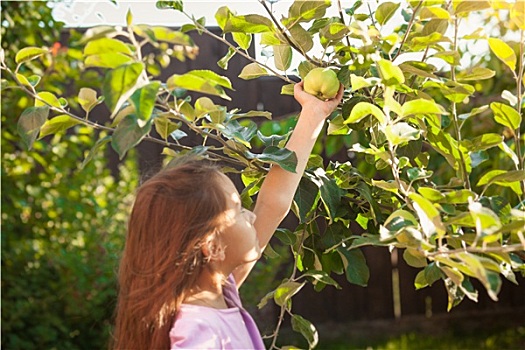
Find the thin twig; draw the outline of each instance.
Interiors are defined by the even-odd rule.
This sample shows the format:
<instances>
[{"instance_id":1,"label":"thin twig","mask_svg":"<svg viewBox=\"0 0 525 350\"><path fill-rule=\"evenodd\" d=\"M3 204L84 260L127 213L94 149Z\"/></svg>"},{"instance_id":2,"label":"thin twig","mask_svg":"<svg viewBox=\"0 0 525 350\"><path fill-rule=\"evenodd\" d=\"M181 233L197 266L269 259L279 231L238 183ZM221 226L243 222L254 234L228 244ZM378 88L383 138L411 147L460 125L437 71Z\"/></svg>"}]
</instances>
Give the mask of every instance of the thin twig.
<instances>
[{"instance_id":1,"label":"thin twig","mask_svg":"<svg viewBox=\"0 0 525 350\"><path fill-rule=\"evenodd\" d=\"M414 10L406 30L405 35L404 35L398 50L396 54L392 60L390 61L394 62L397 57L399 56L402 51L401 50L403 46L408 38L409 33L410 35L411 28L414 23L415 18L417 12L423 3L423 0L420 0L418 4Z\"/></svg>"},{"instance_id":2,"label":"thin twig","mask_svg":"<svg viewBox=\"0 0 525 350\"><path fill-rule=\"evenodd\" d=\"M264 0L258 0L265 9L270 17L272 21L288 43L293 49L299 52L310 62L317 66L322 67L327 66L321 61L317 61L312 58L305 52L299 47L293 41L286 32L281 26L279 22L275 17L273 13Z\"/></svg>"}]
</instances>

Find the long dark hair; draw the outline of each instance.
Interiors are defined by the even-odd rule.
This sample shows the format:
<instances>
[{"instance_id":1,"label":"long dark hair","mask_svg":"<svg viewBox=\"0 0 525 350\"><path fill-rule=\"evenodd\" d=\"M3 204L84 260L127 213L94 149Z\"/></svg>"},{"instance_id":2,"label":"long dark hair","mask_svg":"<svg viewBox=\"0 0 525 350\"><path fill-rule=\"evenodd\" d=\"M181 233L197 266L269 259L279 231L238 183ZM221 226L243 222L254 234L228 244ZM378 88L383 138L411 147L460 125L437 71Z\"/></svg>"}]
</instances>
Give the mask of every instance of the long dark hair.
<instances>
[{"instance_id":1,"label":"long dark hair","mask_svg":"<svg viewBox=\"0 0 525 350\"><path fill-rule=\"evenodd\" d=\"M219 184L220 172L217 168L201 161L190 161L183 164L163 170L142 184L138 190L129 221L125 247L120 264L118 279L119 285L119 292L115 318L114 336L111 342L111 349L170 349L169 332L179 308L188 290L193 287L205 264L205 258L202 253L201 247L206 237L219 227L221 214L226 208L226 200Z\"/></svg>"}]
</instances>

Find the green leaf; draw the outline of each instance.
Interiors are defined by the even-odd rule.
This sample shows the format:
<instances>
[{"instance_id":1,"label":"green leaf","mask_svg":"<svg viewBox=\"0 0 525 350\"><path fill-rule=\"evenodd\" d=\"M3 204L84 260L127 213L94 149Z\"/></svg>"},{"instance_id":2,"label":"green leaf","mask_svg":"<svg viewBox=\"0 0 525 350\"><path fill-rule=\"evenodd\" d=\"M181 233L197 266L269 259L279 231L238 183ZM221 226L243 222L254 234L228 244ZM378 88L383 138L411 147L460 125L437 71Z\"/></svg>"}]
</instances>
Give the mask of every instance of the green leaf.
<instances>
[{"instance_id":1,"label":"green leaf","mask_svg":"<svg viewBox=\"0 0 525 350\"><path fill-rule=\"evenodd\" d=\"M277 228L274 235L281 243L291 246L296 243L297 237L289 230L281 228Z\"/></svg>"},{"instance_id":2,"label":"green leaf","mask_svg":"<svg viewBox=\"0 0 525 350\"><path fill-rule=\"evenodd\" d=\"M403 254L403 258L408 265L413 267L420 268L427 266L427 260L424 254L420 252L416 249L410 248L408 248L404 250Z\"/></svg>"},{"instance_id":3,"label":"green leaf","mask_svg":"<svg viewBox=\"0 0 525 350\"><path fill-rule=\"evenodd\" d=\"M426 187L418 187L418 192L425 198L433 202L439 202L444 199L445 199L445 196L439 191L432 188Z\"/></svg>"},{"instance_id":4,"label":"green leaf","mask_svg":"<svg viewBox=\"0 0 525 350\"><path fill-rule=\"evenodd\" d=\"M250 121L246 121L247 126L241 125L238 121L234 120L230 120L224 127L221 131L224 136L229 139L232 139L244 145L249 148L251 148L250 141L256 134L257 130L257 126L254 122Z\"/></svg>"},{"instance_id":5,"label":"green leaf","mask_svg":"<svg viewBox=\"0 0 525 350\"><path fill-rule=\"evenodd\" d=\"M421 36L426 36L438 34L441 35L445 35L448 28L448 24L449 22L448 20L440 19L432 19L426 23L423 28L421 32Z\"/></svg>"},{"instance_id":6,"label":"green leaf","mask_svg":"<svg viewBox=\"0 0 525 350\"><path fill-rule=\"evenodd\" d=\"M133 20L133 16L131 11L131 7L130 9L129 7L126 15L126 23L129 28L132 24Z\"/></svg>"},{"instance_id":7,"label":"green leaf","mask_svg":"<svg viewBox=\"0 0 525 350\"><path fill-rule=\"evenodd\" d=\"M351 130L344 122L343 116L339 114L334 118L329 121L327 132L328 135L348 135L351 131Z\"/></svg>"},{"instance_id":8,"label":"green leaf","mask_svg":"<svg viewBox=\"0 0 525 350\"><path fill-rule=\"evenodd\" d=\"M461 120L465 120L471 117L482 113L486 111L489 107L488 105L484 105L477 108L474 108L468 113L461 114L457 117Z\"/></svg>"},{"instance_id":9,"label":"green leaf","mask_svg":"<svg viewBox=\"0 0 525 350\"><path fill-rule=\"evenodd\" d=\"M295 83L291 83L293 84L287 84L282 86L281 90L281 94L284 95L289 95L293 96L294 95L294 91Z\"/></svg>"},{"instance_id":10,"label":"green leaf","mask_svg":"<svg viewBox=\"0 0 525 350\"><path fill-rule=\"evenodd\" d=\"M97 93L95 90L88 88L81 88L79 92L78 99L78 101L84 111L89 112L97 105L101 103L103 99L104 98L99 98L97 97Z\"/></svg>"},{"instance_id":11,"label":"green leaf","mask_svg":"<svg viewBox=\"0 0 525 350\"><path fill-rule=\"evenodd\" d=\"M418 290L428 286L429 285L425 277L424 270L420 270L422 271L419 271L415 278L414 283L415 289Z\"/></svg>"},{"instance_id":12,"label":"green leaf","mask_svg":"<svg viewBox=\"0 0 525 350\"><path fill-rule=\"evenodd\" d=\"M366 200L370 205L372 212L374 220L374 221L378 222L382 222L383 220L381 211L375 198L373 198L371 191L368 185L364 182L360 182L356 188L356 189L362 197L366 199Z\"/></svg>"},{"instance_id":13,"label":"green leaf","mask_svg":"<svg viewBox=\"0 0 525 350\"><path fill-rule=\"evenodd\" d=\"M93 67L108 68L113 69L128 63L132 62L133 60L132 58L121 53L105 53L103 54L91 55L86 57L84 61L86 67Z\"/></svg>"},{"instance_id":14,"label":"green leaf","mask_svg":"<svg viewBox=\"0 0 525 350\"><path fill-rule=\"evenodd\" d=\"M268 136L263 135L259 129L257 133L258 138L262 141L265 146L277 146L281 145L283 141L287 139L288 135L284 135L272 134Z\"/></svg>"},{"instance_id":15,"label":"green leaf","mask_svg":"<svg viewBox=\"0 0 525 350\"><path fill-rule=\"evenodd\" d=\"M194 46L194 43L190 36L180 31L175 31L163 26L155 26L150 28L155 40L169 43L177 45L188 46Z\"/></svg>"},{"instance_id":16,"label":"green leaf","mask_svg":"<svg viewBox=\"0 0 525 350\"><path fill-rule=\"evenodd\" d=\"M417 221L412 213L402 209L398 209L391 214L385 221L383 225L388 231L396 233L402 229L409 227L417 226Z\"/></svg>"},{"instance_id":17,"label":"green leaf","mask_svg":"<svg viewBox=\"0 0 525 350\"><path fill-rule=\"evenodd\" d=\"M419 12L420 18L421 19L430 19L434 18L441 19L450 19L450 13L446 10L442 8L436 7L432 7L428 6L430 7L422 7L420 13Z\"/></svg>"},{"instance_id":18,"label":"green leaf","mask_svg":"<svg viewBox=\"0 0 525 350\"><path fill-rule=\"evenodd\" d=\"M231 120L233 120L241 118L246 118L263 117L270 120L272 119L272 114L271 112L263 111L252 110L245 113L236 113L232 115Z\"/></svg>"},{"instance_id":19,"label":"green leaf","mask_svg":"<svg viewBox=\"0 0 525 350\"><path fill-rule=\"evenodd\" d=\"M443 193L445 197L446 203L451 204L455 204L468 203L470 197L472 199L476 197L476 193L467 189L458 189L460 190L451 191Z\"/></svg>"},{"instance_id":20,"label":"green leaf","mask_svg":"<svg viewBox=\"0 0 525 350\"><path fill-rule=\"evenodd\" d=\"M384 59L380 59L380 60L376 62L377 66L382 81L386 86L404 84L405 80L402 70L397 66L396 66L390 61Z\"/></svg>"},{"instance_id":21,"label":"green leaf","mask_svg":"<svg viewBox=\"0 0 525 350\"><path fill-rule=\"evenodd\" d=\"M138 117L143 120L148 120L153 112L157 96L158 91L161 85L159 81L154 81L137 90L133 93L130 99L134 106Z\"/></svg>"},{"instance_id":22,"label":"green leaf","mask_svg":"<svg viewBox=\"0 0 525 350\"><path fill-rule=\"evenodd\" d=\"M225 20L223 31L226 33L231 32L254 33L273 32L273 22L269 19L263 16L255 14L250 14L248 15L231 15Z\"/></svg>"},{"instance_id":23,"label":"green leaf","mask_svg":"<svg viewBox=\"0 0 525 350\"><path fill-rule=\"evenodd\" d=\"M39 133L41 128L45 123L48 117L49 113L49 106L45 105L46 106L41 106L29 107L24 110L21 115L18 121L17 126L17 130L22 139L23 142L27 149L30 150L36 138Z\"/></svg>"},{"instance_id":24,"label":"green leaf","mask_svg":"<svg viewBox=\"0 0 525 350\"><path fill-rule=\"evenodd\" d=\"M176 123L171 121L169 117L169 114L165 115L162 114L155 117L154 120L155 129L161 137L162 139L167 140L170 135L175 131L179 129L181 125L181 122Z\"/></svg>"},{"instance_id":25,"label":"green leaf","mask_svg":"<svg viewBox=\"0 0 525 350\"><path fill-rule=\"evenodd\" d=\"M254 62L247 65L243 68L239 76L239 78L246 80L254 79L262 76L266 76L269 75L269 74L266 69L262 67L257 63Z\"/></svg>"},{"instance_id":26,"label":"green leaf","mask_svg":"<svg viewBox=\"0 0 525 350\"><path fill-rule=\"evenodd\" d=\"M284 306L295 294L299 292L301 288L305 285L305 282L301 283L291 281L287 281L278 286L274 294L274 300L276 304L280 306Z\"/></svg>"},{"instance_id":27,"label":"green leaf","mask_svg":"<svg viewBox=\"0 0 525 350\"><path fill-rule=\"evenodd\" d=\"M521 195L522 191L519 182L525 180L525 172L517 170L510 171L500 170L491 170L484 174L478 182L476 186L481 186L486 185L485 188L493 184L494 184L506 187L510 187L516 194Z\"/></svg>"},{"instance_id":28,"label":"green leaf","mask_svg":"<svg viewBox=\"0 0 525 350\"><path fill-rule=\"evenodd\" d=\"M286 170L295 174L297 162L297 158L295 153L285 148L281 148L274 146L269 146L264 149L263 154L251 154L251 156L262 161L266 163L276 164L285 170Z\"/></svg>"},{"instance_id":29,"label":"green leaf","mask_svg":"<svg viewBox=\"0 0 525 350\"><path fill-rule=\"evenodd\" d=\"M320 197L319 194L319 190L318 186L306 178L304 176L300 181L299 185L295 193L294 198L294 203L296 207L295 212L298 218L300 223L304 223L308 221L309 215L317 206Z\"/></svg>"},{"instance_id":30,"label":"green leaf","mask_svg":"<svg viewBox=\"0 0 525 350\"><path fill-rule=\"evenodd\" d=\"M428 237L437 232L438 236L441 237L447 232L441 220L440 214L437 208L430 201L418 194L414 193L410 193L409 197L412 201L413 206L420 220L421 229L425 234Z\"/></svg>"},{"instance_id":31,"label":"green leaf","mask_svg":"<svg viewBox=\"0 0 525 350\"><path fill-rule=\"evenodd\" d=\"M148 134L151 129L152 121L154 119L150 119L145 123L141 123L142 121L138 119L136 115L128 115L119 123L112 136L111 143L114 150L119 154L119 158L122 159L129 150L135 146Z\"/></svg>"},{"instance_id":32,"label":"green leaf","mask_svg":"<svg viewBox=\"0 0 525 350\"><path fill-rule=\"evenodd\" d=\"M290 66L292 61L292 50L290 46L288 45L277 45L273 47L274 59L275 67L278 69L282 71L286 71Z\"/></svg>"},{"instance_id":33,"label":"green leaf","mask_svg":"<svg viewBox=\"0 0 525 350\"><path fill-rule=\"evenodd\" d=\"M378 107L370 103L366 102L360 102L355 105L351 111L350 116L343 122L346 124L356 123L360 121L365 117L369 115L373 115L379 122L381 124L386 124L386 117L382 110Z\"/></svg>"},{"instance_id":34,"label":"green leaf","mask_svg":"<svg viewBox=\"0 0 525 350\"><path fill-rule=\"evenodd\" d=\"M375 17L377 22L381 25L384 25L395 13L399 7L401 3L383 2L378 7L375 13Z\"/></svg>"},{"instance_id":35,"label":"green leaf","mask_svg":"<svg viewBox=\"0 0 525 350\"><path fill-rule=\"evenodd\" d=\"M132 94L135 91L138 80L143 71L144 67L143 63L131 63L119 67L107 73L103 85L103 95L106 103L111 112L111 119L115 116L122 105Z\"/></svg>"},{"instance_id":36,"label":"green leaf","mask_svg":"<svg viewBox=\"0 0 525 350\"><path fill-rule=\"evenodd\" d=\"M333 22L335 23L330 23L330 24L321 28L320 33L321 36L329 40L340 40L346 36L349 32L348 26L347 26L342 23L338 22Z\"/></svg>"},{"instance_id":37,"label":"green leaf","mask_svg":"<svg viewBox=\"0 0 525 350\"><path fill-rule=\"evenodd\" d=\"M193 70L181 75L173 74L167 81L167 86L169 90L173 90L176 88L180 88L222 97L227 100L232 100L225 92L223 88L233 89L230 81L228 78L221 76L214 72L209 70Z\"/></svg>"},{"instance_id":38,"label":"green leaf","mask_svg":"<svg viewBox=\"0 0 525 350\"><path fill-rule=\"evenodd\" d=\"M341 288L337 282L332 278L325 271L319 270L310 270L308 271L301 276L306 277L311 277L315 279L315 280L328 285L332 285L338 288L339 289Z\"/></svg>"},{"instance_id":39,"label":"green leaf","mask_svg":"<svg viewBox=\"0 0 525 350\"><path fill-rule=\"evenodd\" d=\"M519 128L522 121L521 115L517 111L511 107L505 104L497 102L491 102L490 107L494 113L495 121L498 123L511 129L511 130L515 130Z\"/></svg>"},{"instance_id":40,"label":"green leaf","mask_svg":"<svg viewBox=\"0 0 525 350\"><path fill-rule=\"evenodd\" d=\"M350 81L352 89L352 91L356 91L362 88L363 88L375 85L374 84L373 78L370 78L366 79L360 76L356 76L355 74L350 74Z\"/></svg>"},{"instance_id":41,"label":"green leaf","mask_svg":"<svg viewBox=\"0 0 525 350\"><path fill-rule=\"evenodd\" d=\"M457 80L462 81L475 81L488 79L492 78L495 74L495 71L492 70L487 68L481 67L472 67L465 71L463 71L459 72L456 76Z\"/></svg>"},{"instance_id":42,"label":"green leaf","mask_svg":"<svg viewBox=\"0 0 525 350\"><path fill-rule=\"evenodd\" d=\"M458 66L460 63L460 58L461 60L460 54L456 51L440 51L430 56L434 57L439 58L451 65Z\"/></svg>"},{"instance_id":43,"label":"green leaf","mask_svg":"<svg viewBox=\"0 0 525 350\"><path fill-rule=\"evenodd\" d=\"M128 45L121 41L116 39L103 37L105 38L89 41L85 47L83 52L85 56L107 54L112 54L119 53L128 56L132 56L133 52Z\"/></svg>"},{"instance_id":44,"label":"green leaf","mask_svg":"<svg viewBox=\"0 0 525 350\"><path fill-rule=\"evenodd\" d=\"M420 135L420 131L417 129L411 126L408 123L400 122L393 125L386 125L384 132L387 139L392 145L398 145L409 141L418 139Z\"/></svg>"},{"instance_id":45,"label":"green leaf","mask_svg":"<svg viewBox=\"0 0 525 350\"><path fill-rule=\"evenodd\" d=\"M219 27L223 30L230 16L234 15L233 14L230 9L226 6L222 6L217 10L215 14L215 18Z\"/></svg>"},{"instance_id":46,"label":"green leaf","mask_svg":"<svg viewBox=\"0 0 525 350\"><path fill-rule=\"evenodd\" d=\"M501 286L501 281L496 273L488 271L483 265L481 261L482 257L481 257L465 252L456 255L457 258L467 267L469 271L469 275L475 277L483 284L487 291L487 293L494 301L498 301L497 295ZM494 280L494 276L495 276L497 280Z\"/></svg>"},{"instance_id":47,"label":"green leaf","mask_svg":"<svg viewBox=\"0 0 525 350\"><path fill-rule=\"evenodd\" d=\"M259 44L263 46L283 45L287 44L286 40L282 37L282 35L271 32L268 32L260 34L261 39Z\"/></svg>"},{"instance_id":48,"label":"green leaf","mask_svg":"<svg viewBox=\"0 0 525 350\"><path fill-rule=\"evenodd\" d=\"M415 75L427 78L436 79L437 81L438 77L432 72L436 70L434 67L425 63L421 62L409 61L401 63L398 67L405 73L411 75Z\"/></svg>"},{"instance_id":49,"label":"green leaf","mask_svg":"<svg viewBox=\"0 0 525 350\"><path fill-rule=\"evenodd\" d=\"M228 69L228 64L230 60L236 53L235 49L230 47L229 49L228 47L228 51L217 63L217 65L223 69Z\"/></svg>"},{"instance_id":50,"label":"green leaf","mask_svg":"<svg viewBox=\"0 0 525 350\"><path fill-rule=\"evenodd\" d=\"M510 12L510 17L516 26L522 30L525 30L525 3L522 1L516 1Z\"/></svg>"},{"instance_id":51,"label":"green leaf","mask_svg":"<svg viewBox=\"0 0 525 350\"><path fill-rule=\"evenodd\" d=\"M488 149L497 146L502 143L504 139L503 135L491 133L487 133L480 136L473 138L470 142L472 143L467 148L471 151L479 151Z\"/></svg>"},{"instance_id":52,"label":"green leaf","mask_svg":"<svg viewBox=\"0 0 525 350\"><path fill-rule=\"evenodd\" d=\"M231 34L234 40L239 46L241 49L248 50L251 44L252 40L252 36L251 34L247 34L240 32L235 32Z\"/></svg>"},{"instance_id":53,"label":"green leaf","mask_svg":"<svg viewBox=\"0 0 525 350\"><path fill-rule=\"evenodd\" d=\"M423 271L424 271L427 282L431 285L435 282L439 280L443 275L438 267L435 262L432 262L426 266Z\"/></svg>"},{"instance_id":54,"label":"green leaf","mask_svg":"<svg viewBox=\"0 0 525 350\"><path fill-rule=\"evenodd\" d=\"M319 187L321 199L331 220L329 221L333 221L336 217L337 210L339 206L340 200L342 196L342 192L334 179L328 178L323 168L317 168L314 172L313 176L310 177L312 181Z\"/></svg>"},{"instance_id":55,"label":"green leaf","mask_svg":"<svg viewBox=\"0 0 525 350\"><path fill-rule=\"evenodd\" d=\"M283 22L287 27L289 23L304 22L308 22L315 19L321 18L325 15L327 7L330 7L330 1L326 0L321 1L313 0L305 0L303 1L297 0L290 6L288 14L288 18L284 19Z\"/></svg>"},{"instance_id":56,"label":"green leaf","mask_svg":"<svg viewBox=\"0 0 525 350\"><path fill-rule=\"evenodd\" d=\"M430 262L424 269L420 271L416 277L415 285L417 290L427 286L431 286L435 282L439 280L443 275L440 269L435 262Z\"/></svg>"},{"instance_id":57,"label":"green leaf","mask_svg":"<svg viewBox=\"0 0 525 350\"><path fill-rule=\"evenodd\" d=\"M505 170L492 170L484 174L477 184L477 186L494 183L509 183L517 181L521 181L525 179L525 173L521 171L517 170L513 170L509 171Z\"/></svg>"},{"instance_id":58,"label":"green leaf","mask_svg":"<svg viewBox=\"0 0 525 350\"><path fill-rule=\"evenodd\" d=\"M348 250L342 247L338 247L337 252L339 253L344 266L346 277L349 282L366 288L370 275L369 270L364 255L361 250L357 249Z\"/></svg>"},{"instance_id":59,"label":"green leaf","mask_svg":"<svg viewBox=\"0 0 525 350\"><path fill-rule=\"evenodd\" d=\"M517 60L516 55L512 48L508 44L502 40L498 38L489 38L488 40L490 48L495 55L514 72L516 69Z\"/></svg>"},{"instance_id":60,"label":"green leaf","mask_svg":"<svg viewBox=\"0 0 525 350\"><path fill-rule=\"evenodd\" d=\"M196 116L200 118L205 115L209 115L212 122L216 124L220 124L224 121L226 117L226 113L225 108L221 107L222 106L215 105L211 99L207 97L200 97L195 103L195 110Z\"/></svg>"},{"instance_id":61,"label":"green leaf","mask_svg":"<svg viewBox=\"0 0 525 350\"><path fill-rule=\"evenodd\" d=\"M518 167L519 165L519 160L515 152L504 142L503 142L498 145L498 146L506 155L510 157L514 164L514 165Z\"/></svg>"},{"instance_id":62,"label":"green leaf","mask_svg":"<svg viewBox=\"0 0 525 350\"><path fill-rule=\"evenodd\" d=\"M412 100L404 103L401 110L402 114L401 117L406 117L410 115L427 114L437 114L442 115L447 113L444 108L432 100L421 99Z\"/></svg>"},{"instance_id":63,"label":"green leaf","mask_svg":"<svg viewBox=\"0 0 525 350\"><path fill-rule=\"evenodd\" d=\"M415 167L411 167L406 170L407 176L409 181L413 181L422 179L429 178L432 176L433 172L422 168Z\"/></svg>"},{"instance_id":64,"label":"green leaf","mask_svg":"<svg viewBox=\"0 0 525 350\"><path fill-rule=\"evenodd\" d=\"M479 0L475 1L469 0L464 0L462 1L453 3L454 5L454 9L456 14L462 14L466 15L470 12L483 10L491 7L489 2L487 1L483 1Z\"/></svg>"},{"instance_id":65,"label":"green leaf","mask_svg":"<svg viewBox=\"0 0 525 350\"><path fill-rule=\"evenodd\" d=\"M292 329L297 332L301 333L308 343L311 350L317 345L318 341L318 333L316 329L311 322L296 314L293 314L291 321Z\"/></svg>"},{"instance_id":66,"label":"green leaf","mask_svg":"<svg viewBox=\"0 0 525 350\"><path fill-rule=\"evenodd\" d=\"M49 50L41 48L35 47L26 47L17 52L17 53L15 57L15 62L18 64L32 60L44 54L49 52Z\"/></svg>"},{"instance_id":67,"label":"green leaf","mask_svg":"<svg viewBox=\"0 0 525 350\"><path fill-rule=\"evenodd\" d=\"M312 49L314 45L312 35L307 31L306 31L301 25L297 24L292 27L288 29L291 35L291 39L294 43L301 51L302 53L306 53Z\"/></svg>"},{"instance_id":68,"label":"green leaf","mask_svg":"<svg viewBox=\"0 0 525 350\"><path fill-rule=\"evenodd\" d=\"M481 203L477 202L471 201L468 207L471 215L475 223L478 234L491 234L497 232L502 226L501 222L498 216L493 211L488 208L483 207Z\"/></svg>"},{"instance_id":69,"label":"green leaf","mask_svg":"<svg viewBox=\"0 0 525 350\"><path fill-rule=\"evenodd\" d=\"M23 75L18 73L16 73L16 78L19 82L21 84L25 86L32 86L28 79Z\"/></svg>"},{"instance_id":70,"label":"green leaf","mask_svg":"<svg viewBox=\"0 0 525 350\"><path fill-rule=\"evenodd\" d=\"M38 107L46 105L53 107L62 108L62 106L59 100L53 93L47 91L43 91L37 94L38 99L37 97L35 100L35 107Z\"/></svg>"},{"instance_id":71,"label":"green leaf","mask_svg":"<svg viewBox=\"0 0 525 350\"><path fill-rule=\"evenodd\" d=\"M66 130L80 123L78 120L71 117L67 115L60 115L45 121L40 130L39 139L51 134L55 134Z\"/></svg>"},{"instance_id":72,"label":"green leaf","mask_svg":"<svg viewBox=\"0 0 525 350\"><path fill-rule=\"evenodd\" d=\"M156 2L156 7L159 9L171 9L183 12L183 1L181 0L170 0L162 1L164 0L160 0Z\"/></svg>"}]
</instances>

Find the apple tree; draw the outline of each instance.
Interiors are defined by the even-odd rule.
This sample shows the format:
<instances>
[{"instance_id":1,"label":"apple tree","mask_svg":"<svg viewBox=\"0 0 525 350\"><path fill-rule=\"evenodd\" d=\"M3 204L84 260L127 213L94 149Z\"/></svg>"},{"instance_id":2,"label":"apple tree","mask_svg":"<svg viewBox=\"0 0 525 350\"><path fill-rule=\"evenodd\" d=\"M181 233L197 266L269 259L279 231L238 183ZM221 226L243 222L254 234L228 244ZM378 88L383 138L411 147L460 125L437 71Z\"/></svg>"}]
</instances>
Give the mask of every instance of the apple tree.
<instances>
[{"instance_id":1,"label":"apple tree","mask_svg":"<svg viewBox=\"0 0 525 350\"><path fill-rule=\"evenodd\" d=\"M330 118L319 146L332 153L344 152L347 161L326 161L318 154L312 155L294 201L293 212L300 223L295 230L279 229L275 235L280 244L289 247L294 259L293 272L261 300L260 307L273 300L282 310L269 346L276 349L278 331L286 314L290 315L292 328L303 335L311 348L317 346L318 334L311 322L292 312L292 298L309 282L319 291L328 285L341 288L332 276L343 273L350 283L366 286L370 274L361 247L368 246L384 247L402 255L407 264L419 270L413 285L417 290L441 282L448 292L448 310L467 298L476 302L479 292L470 281L477 280L491 299L497 300L503 277L517 284L516 273L525 273L525 230L524 89L525 2L420 0L398 3L381 1L377 6L357 0L345 8L341 1L294 1L280 18L273 12L274 1L258 0L264 14L238 14L223 5L214 16L223 33L219 36L205 27L206 20L185 12L183 1L157 1L157 8L185 13L189 22L177 30L164 27L134 24L132 12L128 12L125 27L100 26L89 29L82 38L83 50L75 66L80 70L102 69L105 77L101 85L81 88L75 96L61 96L38 85L43 73L31 72L31 64L52 54L47 47L29 46L14 52L2 52L1 67L8 85L20 87L35 103L23 111L17 121L20 139L30 149L41 133L61 133L79 123L104 132L85 161L108 143L122 158L140 142L162 143L166 163L188 153L226 164L224 170L239 173L246 187L242 194L245 205L250 206L269 167L275 164L294 172L295 155L284 147L288 133L264 134L252 118L272 118L268 112L229 109L208 97L191 100L186 92L193 91L228 100L232 82L212 70L193 70L158 80L159 68L171 60L191 59L198 52L188 32L208 35L228 46L228 53L216 63L224 70L234 55L244 56L250 63L243 67L240 78L249 80L273 74L283 80L282 94L292 94L293 84L316 68L331 68L345 88L344 100ZM108 107L110 122L103 124L93 121L92 109L102 103ZM255 43L271 56L252 57L247 50ZM189 146L184 129L202 138L199 146ZM14 65L7 64L4 55L14 55ZM278 254L269 246L267 256ZM481 53L472 53L478 47L486 49ZM258 153L254 144L263 145Z\"/></svg>"}]
</instances>

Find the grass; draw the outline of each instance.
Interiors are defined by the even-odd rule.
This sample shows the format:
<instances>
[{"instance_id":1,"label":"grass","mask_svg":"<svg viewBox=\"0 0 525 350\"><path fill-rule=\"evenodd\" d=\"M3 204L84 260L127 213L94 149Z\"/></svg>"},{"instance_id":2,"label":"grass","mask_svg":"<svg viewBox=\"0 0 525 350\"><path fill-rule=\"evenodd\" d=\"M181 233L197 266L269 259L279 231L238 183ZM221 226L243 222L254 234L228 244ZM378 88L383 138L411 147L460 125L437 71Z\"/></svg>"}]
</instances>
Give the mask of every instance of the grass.
<instances>
[{"instance_id":1,"label":"grass","mask_svg":"<svg viewBox=\"0 0 525 350\"><path fill-rule=\"evenodd\" d=\"M337 339L326 341L321 340L316 349L323 350L350 350L354 349L375 350L471 350L525 350L525 326L488 332L481 332L457 334L450 332L438 336L413 332L403 334L389 338L361 339Z\"/></svg>"}]
</instances>

